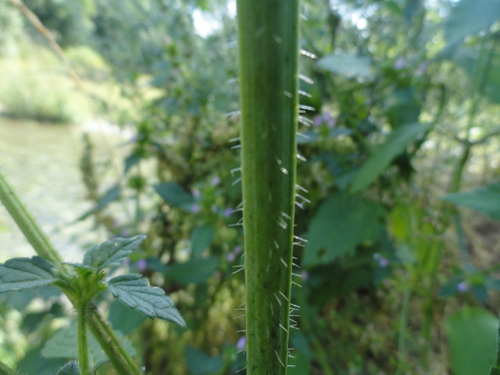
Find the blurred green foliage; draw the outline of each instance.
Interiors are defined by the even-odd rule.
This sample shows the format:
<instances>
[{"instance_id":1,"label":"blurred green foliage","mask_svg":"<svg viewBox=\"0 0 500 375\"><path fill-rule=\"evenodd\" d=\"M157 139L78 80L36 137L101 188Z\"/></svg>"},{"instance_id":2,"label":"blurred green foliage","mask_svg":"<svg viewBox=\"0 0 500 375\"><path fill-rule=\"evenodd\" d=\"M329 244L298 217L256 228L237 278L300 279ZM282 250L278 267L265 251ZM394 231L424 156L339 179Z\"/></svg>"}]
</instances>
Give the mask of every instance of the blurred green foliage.
<instances>
[{"instance_id":1,"label":"blurred green foliage","mask_svg":"<svg viewBox=\"0 0 500 375\"><path fill-rule=\"evenodd\" d=\"M500 97L498 29L499 11L493 2L472 0L427 2L416 0L323 1L312 0L303 2L301 48L317 56L317 60L302 56L301 134L298 138L300 187L296 223L297 249L294 281L303 286L293 289L293 303L301 307L294 314L301 331L292 335L296 368L289 369L291 374L459 374L486 368L495 351L490 329L495 319L485 310L498 311L498 266L476 260L470 231L465 234L463 214L452 203L498 218L497 164L498 102ZM26 0L27 4L53 32L84 78L91 80L115 80L133 108L134 117L105 106L113 121L134 130L120 180L104 186L88 140L81 168L94 209L82 215L82 220L93 220L96 228L105 228L111 236L148 234L142 253L136 256L128 267L144 274L174 298L190 329L185 335L161 322L147 322L114 304L110 308L110 321L136 344L138 356L151 374L232 374L244 367L241 319L243 298L242 243L239 175L236 28L225 1L136 0L88 1ZM16 353L21 370L34 361L55 361L40 357L41 349L56 329L42 318L42 336L26 341L26 357ZM467 167L485 157L484 187L464 194L463 187L478 188ZM192 12L208 15L219 25L206 37L199 36ZM1 30L22 31L17 14L7 7L13 18L5 17L0 3ZM46 297L38 314L54 315L54 300ZM9 34L0 33L0 51L5 51ZM498 231L498 222L473 217ZM10 297L11 305L22 311L24 307ZM24 31L39 40L28 25ZM10 309L2 308L2 320ZM33 312L24 311L23 320Z\"/></svg>"}]
</instances>

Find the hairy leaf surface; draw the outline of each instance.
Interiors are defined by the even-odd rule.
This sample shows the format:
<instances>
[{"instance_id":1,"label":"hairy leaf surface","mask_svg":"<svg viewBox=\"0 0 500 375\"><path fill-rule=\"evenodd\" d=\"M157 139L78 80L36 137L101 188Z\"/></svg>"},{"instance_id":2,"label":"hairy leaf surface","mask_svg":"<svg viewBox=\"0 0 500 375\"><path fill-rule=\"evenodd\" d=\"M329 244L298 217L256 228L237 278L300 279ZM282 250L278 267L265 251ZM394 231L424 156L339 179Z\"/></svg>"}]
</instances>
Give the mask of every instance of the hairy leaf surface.
<instances>
[{"instance_id":1,"label":"hairy leaf surface","mask_svg":"<svg viewBox=\"0 0 500 375\"><path fill-rule=\"evenodd\" d=\"M94 246L89 249L85 255L83 263L86 266L91 268L100 269L114 265L120 265L127 256L138 248L139 246L146 237L144 234L129 238L117 238L111 241L107 241L99 245Z\"/></svg>"},{"instance_id":2,"label":"hairy leaf surface","mask_svg":"<svg viewBox=\"0 0 500 375\"><path fill-rule=\"evenodd\" d=\"M36 256L31 258L13 258L0 265L0 293L23 290L37 287L49 284L57 280L53 266L50 262L40 257Z\"/></svg>"},{"instance_id":3,"label":"hairy leaf surface","mask_svg":"<svg viewBox=\"0 0 500 375\"><path fill-rule=\"evenodd\" d=\"M148 280L144 278L139 274L126 274L114 278L107 282L108 287L113 295L129 307L142 313L151 319L158 318L170 321L182 327L186 327L186 324L178 311L175 307L173 301L165 293L161 288L150 286Z\"/></svg>"}]
</instances>

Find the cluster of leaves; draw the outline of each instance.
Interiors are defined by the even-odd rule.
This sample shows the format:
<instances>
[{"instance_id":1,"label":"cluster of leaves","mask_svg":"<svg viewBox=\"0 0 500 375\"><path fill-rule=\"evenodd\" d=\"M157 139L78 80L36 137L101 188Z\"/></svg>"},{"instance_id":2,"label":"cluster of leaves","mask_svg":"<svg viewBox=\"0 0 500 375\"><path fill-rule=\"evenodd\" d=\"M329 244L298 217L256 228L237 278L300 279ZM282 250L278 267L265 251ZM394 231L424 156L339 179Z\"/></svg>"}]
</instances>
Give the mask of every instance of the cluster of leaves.
<instances>
[{"instance_id":1,"label":"cluster of leaves","mask_svg":"<svg viewBox=\"0 0 500 375\"><path fill-rule=\"evenodd\" d=\"M109 290L111 294L126 306L139 312L151 319L157 318L169 321L185 328L186 324L172 301L161 288L150 286L148 281L140 274L124 274L106 279L110 271L121 266L131 253L136 250L146 237L141 235L130 238L117 238L92 247L86 253L82 263L71 263L67 265L75 271L70 278L57 272L53 264L47 260L37 256L30 258L13 258L0 265L0 293L16 292L45 286L50 284L59 287L73 301L77 301L86 305L92 301L100 291ZM72 325L68 329L59 331L46 343L41 353L45 358L66 358L76 357L76 326ZM96 342L90 346L94 355L93 360L95 368L109 361ZM77 373L78 365L71 361L60 370L58 374L70 374ZM126 343L129 351L133 352L131 345Z\"/></svg>"}]
</instances>

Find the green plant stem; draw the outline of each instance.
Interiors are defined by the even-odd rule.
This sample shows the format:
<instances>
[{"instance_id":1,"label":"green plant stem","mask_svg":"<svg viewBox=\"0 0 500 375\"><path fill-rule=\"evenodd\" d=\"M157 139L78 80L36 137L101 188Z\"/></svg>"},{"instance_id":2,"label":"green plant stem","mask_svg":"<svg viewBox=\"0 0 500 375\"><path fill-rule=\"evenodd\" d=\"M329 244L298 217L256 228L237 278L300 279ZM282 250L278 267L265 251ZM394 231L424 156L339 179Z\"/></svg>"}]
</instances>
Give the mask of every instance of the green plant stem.
<instances>
[{"instance_id":1,"label":"green plant stem","mask_svg":"<svg viewBox=\"0 0 500 375\"><path fill-rule=\"evenodd\" d=\"M63 276L67 277L71 276L68 270L64 267L62 258L34 218L9 184L0 171L0 200L16 223L37 254L42 257L52 262L56 268Z\"/></svg>"},{"instance_id":2,"label":"green plant stem","mask_svg":"<svg viewBox=\"0 0 500 375\"><path fill-rule=\"evenodd\" d=\"M74 277L71 273L64 265L61 257L51 242L9 184L0 171L0 200L39 256L51 261L64 279L68 280ZM97 340L120 375L141 375L142 373L138 366L130 355L126 352L115 333L106 321L99 313L95 305L91 301L88 306L88 319L89 327ZM61 283L61 287L74 307L78 309L79 303L78 299L70 287L65 284Z\"/></svg>"},{"instance_id":3,"label":"green plant stem","mask_svg":"<svg viewBox=\"0 0 500 375\"><path fill-rule=\"evenodd\" d=\"M120 341L117 337L114 331L105 319L99 313L96 306L92 302L88 304L89 322L89 327L94 336L120 375L141 375L142 372L137 364L125 349Z\"/></svg>"},{"instance_id":4,"label":"green plant stem","mask_svg":"<svg viewBox=\"0 0 500 375\"><path fill-rule=\"evenodd\" d=\"M296 162L296 134L298 115L298 31L299 0L280 1L274 0L238 0L239 58L239 78L242 124L241 137L242 153L243 213L245 250L247 367L247 375L281 375L287 372L292 257Z\"/></svg>"},{"instance_id":5,"label":"green plant stem","mask_svg":"<svg viewBox=\"0 0 500 375\"><path fill-rule=\"evenodd\" d=\"M78 327L78 350L79 364L81 371L82 375L89 375L90 373L88 355L88 342L87 338L88 316L88 303L83 298L78 303L77 313Z\"/></svg>"}]
</instances>

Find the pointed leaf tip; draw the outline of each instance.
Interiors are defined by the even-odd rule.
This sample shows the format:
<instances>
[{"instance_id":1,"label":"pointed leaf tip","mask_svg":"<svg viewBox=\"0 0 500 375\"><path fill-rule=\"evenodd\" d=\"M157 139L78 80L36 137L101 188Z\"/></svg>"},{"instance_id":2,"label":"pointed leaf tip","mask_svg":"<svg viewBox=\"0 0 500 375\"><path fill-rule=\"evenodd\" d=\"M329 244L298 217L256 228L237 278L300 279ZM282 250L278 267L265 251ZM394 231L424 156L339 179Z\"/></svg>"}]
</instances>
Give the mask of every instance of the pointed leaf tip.
<instances>
[{"instance_id":1,"label":"pointed leaf tip","mask_svg":"<svg viewBox=\"0 0 500 375\"><path fill-rule=\"evenodd\" d=\"M136 250L145 239L146 235L139 235L129 238L117 238L111 241L106 241L102 244L91 247L85 254L83 264L88 267L99 269L99 270L114 265L120 265L123 260L131 253Z\"/></svg>"}]
</instances>

